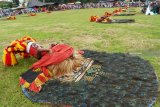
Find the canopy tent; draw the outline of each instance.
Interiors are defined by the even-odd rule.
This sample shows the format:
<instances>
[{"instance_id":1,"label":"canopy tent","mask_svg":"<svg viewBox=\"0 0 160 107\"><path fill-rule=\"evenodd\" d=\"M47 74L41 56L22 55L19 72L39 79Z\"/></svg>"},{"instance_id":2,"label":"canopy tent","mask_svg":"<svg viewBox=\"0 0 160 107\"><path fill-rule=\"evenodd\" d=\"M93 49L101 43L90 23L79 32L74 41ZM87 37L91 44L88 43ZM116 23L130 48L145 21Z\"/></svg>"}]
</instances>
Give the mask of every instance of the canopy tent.
<instances>
[{"instance_id":1,"label":"canopy tent","mask_svg":"<svg viewBox=\"0 0 160 107\"><path fill-rule=\"evenodd\" d=\"M32 0L28 2L27 7L31 7L40 6L44 6L46 4L37 0Z\"/></svg>"}]
</instances>

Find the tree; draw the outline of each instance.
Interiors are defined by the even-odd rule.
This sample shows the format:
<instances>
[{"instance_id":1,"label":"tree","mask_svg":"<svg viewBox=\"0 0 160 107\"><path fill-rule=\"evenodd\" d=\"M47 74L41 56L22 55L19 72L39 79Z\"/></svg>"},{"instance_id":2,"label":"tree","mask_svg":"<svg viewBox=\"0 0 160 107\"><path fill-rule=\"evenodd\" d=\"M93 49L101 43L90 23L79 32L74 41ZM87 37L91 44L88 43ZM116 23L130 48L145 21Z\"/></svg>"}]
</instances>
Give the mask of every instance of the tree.
<instances>
[{"instance_id":1,"label":"tree","mask_svg":"<svg viewBox=\"0 0 160 107\"><path fill-rule=\"evenodd\" d=\"M19 0L13 0L13 4L14 2L18 7L19 5Z\"/></svg>"}]
</instances>

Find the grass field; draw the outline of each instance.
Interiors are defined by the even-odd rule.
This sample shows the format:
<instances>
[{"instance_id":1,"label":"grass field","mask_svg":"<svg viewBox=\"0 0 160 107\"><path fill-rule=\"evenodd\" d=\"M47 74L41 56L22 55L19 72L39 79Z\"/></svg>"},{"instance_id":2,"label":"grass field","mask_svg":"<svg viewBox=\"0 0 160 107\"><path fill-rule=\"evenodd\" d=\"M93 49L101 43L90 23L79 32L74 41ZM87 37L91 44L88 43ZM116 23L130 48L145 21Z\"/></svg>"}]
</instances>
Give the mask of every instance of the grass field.
<instances>
[{"instance_id":1,"label":"grass field","mask_svg":"<svg viewBox=\"0 0 160 107\"><path fill-rule=\"evenodd\" d=\"M113 9L84 9L80 10L55 11L50 14L44 13L38 13L38 15L34 17L28 17L27 15L23 15L17 16L17 20L12 21L8 21L0 20L0 51L1 57L4 48L12 41L25 35L29 35L34 38L38 40L42 45L47 46L54 41L67 43L71 45L77 49L87 49L99 51L104 51L112 53L113 52L118 52L129 53L137 55L145 59L150 61L154 68L159 78L160 78L160 20L160 15L150 16L146 16L139 12L134 16L124 16L118 17L116 16L111 18L132 18L136 20L136 23L128 24L105 24L93 23L89 22L89 17L92 15L102 15L106 11L113 11ZM5 67L2 63L2 59L0 66L0 107L37 107L42 105L33 103L26 98L22 93L19 84L19 78L20 74L29 68L35 60L32 58L23 60L25 59L18 59L19 64L13 67ZM160 107L160 91L159 93L159 97L154 107ZM140 11L140 7L135 10Z\"/></svg>"}]
</instances>

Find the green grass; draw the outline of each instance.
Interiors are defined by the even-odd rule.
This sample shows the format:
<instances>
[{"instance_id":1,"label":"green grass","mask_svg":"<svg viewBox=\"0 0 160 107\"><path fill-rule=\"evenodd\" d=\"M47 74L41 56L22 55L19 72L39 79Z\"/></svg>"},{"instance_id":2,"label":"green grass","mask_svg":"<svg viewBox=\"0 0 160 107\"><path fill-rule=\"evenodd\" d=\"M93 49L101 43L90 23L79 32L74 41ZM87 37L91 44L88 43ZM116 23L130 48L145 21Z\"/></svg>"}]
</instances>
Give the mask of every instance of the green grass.
<instances>
[{"instance_id":1,"label":"green grass","mask_svg":"<svg viewBox=\"0 0 160 107\"><path fill-rule=\"evenodd\" d=\"M54 41L67 43L71 45L77 49L90 49L100 51L112 52L135 53L140 53L139 56L145 59L150 61L154 68L159 78L160 78L160 19L160 15L151 16L147 16L138 12L136 16L131 16L111 17L114 18L132 18L136 20L136 23L128 24L105 24L93 23L89 22L89 17L92 15L102 15L106 11L113 11L113 9L84 9L78 10L57 11L50 14L44 13L38 13L38 15L34 17L28 17L27 15L23 15L17 16L17 20L11 21L6 21L0 20L0 54L3 55L3 49L12 41L25 35L29 35L34 38L38 40L42 45L47 46ZM19 84L19 78L20 74L29 68L35 60L31 58L23 60L19 58L19 64L13 67L6 67L2 65L2 60L0 66L0 106L9 107L20 107L22 106L31 107L42 106L39 104L33 103L26 98L22 93ZM155 107L159 107L160 103L160 96L154 106ZM140 11L140 8L137 8L137 11Z\"/></svg>"}]
</instances>

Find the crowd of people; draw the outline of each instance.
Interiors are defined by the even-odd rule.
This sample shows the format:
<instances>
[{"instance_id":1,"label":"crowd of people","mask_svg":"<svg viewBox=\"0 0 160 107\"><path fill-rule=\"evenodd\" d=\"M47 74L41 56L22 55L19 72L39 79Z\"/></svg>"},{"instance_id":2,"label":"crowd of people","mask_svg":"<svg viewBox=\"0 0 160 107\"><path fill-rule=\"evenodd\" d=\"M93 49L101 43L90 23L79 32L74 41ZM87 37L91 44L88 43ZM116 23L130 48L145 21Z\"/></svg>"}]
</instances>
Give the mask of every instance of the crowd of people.
<instances>
[{"instance_id":1,"label":"crowd of people","mask_svg":"<svg viewBox=\"0 0 160 107\"><path fill-rule=\"evenodd\" d=\"M32 56L33 57L38 60L30 67L30 69L22 74L20 78L20 84L23 87L35 92L40 92L42 88L42 85L46 82L52 79L58 79L62 77L66 76L66 80L67 81L73 81L77 82L81 79L87 69L92 66L93 61L89 58L85 58L83 57L84 51L74 49L74 48L69 45L61 43L62 44L53 42L48 48L43 47L43 46L36 42L37 41L29 36L24 36L23 38L12 41L11 44L6 47L3 52L3 64L6 66L14 66L19 63L18 62L17 55L18 54L23 58L28 58ZM67 79L68 75L69 76L71 76L72 77ZM80 73L83 72L85 72L84 73Z\"/></svg>"},{"instance_id":2,"label":"crowd of people","mask_svg":"<svg viewBox=\"0 0 160 107\"><path fill-rule=\"evenodd\" d=\"M33 12L35 13L40 12L44 12L48 10L49 11L64 10L77 9L92 8L109 8L116 7L131 6L137 7L139 6L143 6L146 4L143 2L103 2L101 3L84 3L86 4L82 3L76 4L76 3L60 4L56 5L52 4L54 5L49 5L48 7L48 5L40 7L26 8L16 8L4 9L0 9L0 17L12 16L14 15L25 14Z\"/></svg>"},{"instance_id":3,"label":"crowd of people","mask_svg":"<svg viewBox=\"0 0 160 107\"><path fill-rule=\"evenodd\" d=\"M89 8L106 8L119 7L130 6L137 7L141 7L145 5L145 2L125 2L119 1L121 2L109 2L97 3L93 3L79 4L64 4L60 5L60 7L68 9L74 9Z\"/></svg>"}]
</instances>

